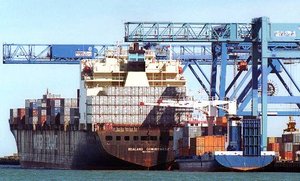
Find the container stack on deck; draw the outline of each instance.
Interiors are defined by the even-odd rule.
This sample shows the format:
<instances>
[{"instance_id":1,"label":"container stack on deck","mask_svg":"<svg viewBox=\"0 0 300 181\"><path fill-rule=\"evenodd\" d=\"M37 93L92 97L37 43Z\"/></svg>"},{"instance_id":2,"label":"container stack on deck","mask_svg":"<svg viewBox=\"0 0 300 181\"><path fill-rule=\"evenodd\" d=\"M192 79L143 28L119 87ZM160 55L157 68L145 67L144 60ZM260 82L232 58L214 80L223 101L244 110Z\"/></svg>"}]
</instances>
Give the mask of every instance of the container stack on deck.
<instances>
[{"instance_id":1,"label":"container stack on deck","mask_svg":"<svg viewBox=\"0 0 300 181\"><path fill-rule=\"evenodd\" d=\"M299 159L300 153L300 132L295 128L296 124L294 120L293 120L291 116L290 119L288 123L287 124L288 128L284 129L284 134L283 132L282 137L268 137L268 143L267 147L268 151L274 151L276 152L278 156L278 160L283 161L290 161L288 162L295 161L300 161Z\"/></svg>"},{"instance_id":2,"label":"container stack on deck","mask_svg":"<svg viewBox=\"0 0 300 181\"><path fill-rule=\"evenodd\" d=\"M195 137L207 135L208 130L207 123L205 123L197 121L188 121L185 126L181 128L182 136L178 141L178 149L179 151L178 156L190 156L191 142L190 138L195 138Z\"/></svg>"},{"instance_id":3,"label":"container stack on deck","mask_svg":"<svg viewBox=\"0 0 300 181\"><path fill-rule=\"evenodd\" d=\"M25 120L25 109L23 108L19 108L17 109L10 109L10 122L9 120L10 125L14 128L17 128L18 124L20 129L23 124L24 126Z\"/></svg>"},{"instance_id":4,"label":"container stack on deck","mask_svg":"<svg viewBox=\"0 0 300 181\"><path fill-rule=\"evenodd\" d=\"M293 117L289 117L289 122L287 123L287 127L288 128L284 129L284 133L282 135L282 146L280 152L281 159L285 161L299 161L299 157L296 152L300 150L300 133L298 129L296 129L296 123L294 119L293 121Z\"/></svg>"},{"instance_id":5,"label":"container stack on deck","mask_svg":"<svg viewBox=\"0 0 300 181\"><path fill-rule=\"evenodd\" d=\"M292 133L284 133L282 136L283 145L282 149L283 148L280 153L282 159L288 161L299 161L297 156L296 153L296 152L300 150L300 134L299 132L296 132Z\"/></svg>"},{"instance_id":6,"label":"container stack on deck","mask_svg":"<svg viewBox=\"0 0 300 181\"><path fill-rule=\"evenodd\" d=\"M280 159L279 157L283 146L282 145L282 137L268 137L267 142L267 150L269 151L273 151L275 152L277 157Z\"/></svg>"},{"instance_id":7,"label":"container stack on deck","mask_svg":"<svg viewBox=\"0 0 300 181\"><path fill-rule=\"evenodd\" d=\"M170 125L181 120L186 120L188 115L184 114L175 114L175 110L178 113L188 111L188 109L180 108L163 108L151 106L141 106L137 103L142 102L155 102L160 99L162 95L166 97L176 96L178 94L185 94L185 89L180 87L176 88L164 87L110 87L103 91L103 95L95 96L87 96L87 121L94 123L112 123L116 125L120 125L124 126L129 125L140 125L145 124L154 126L158 124L165 125Z\"/></svg>"},{"instance_id":8,"label":"container stack on deck","mask_svg":"<svg viewBox=\"0 0 300 181\"><path fill-rule=\"evenodd\" d=\"M25 108L10 109L10 121L12 128L16 129L17 128L34 129L32 130L41 129L68 129L71 124L73 129L78 126L79 122L79 112L77 98L69 99L60 98L60 96L51 94L43 95L43 99L25 99Z\"/></svg>"},{"instance_id":9,"label":"container stack on deck","mask_svg":"<svg viewBox=\"0 0 300 181\"><path fill-rule=\"evenodd\" d=\"M213 136L201 136L193 138L190 139L191 142L189 143L191 144L190 151L191 155L202 155L206 153L213 153L216 151L225 151L225 136L217 135Z\"/></svg>"}]
</instances>

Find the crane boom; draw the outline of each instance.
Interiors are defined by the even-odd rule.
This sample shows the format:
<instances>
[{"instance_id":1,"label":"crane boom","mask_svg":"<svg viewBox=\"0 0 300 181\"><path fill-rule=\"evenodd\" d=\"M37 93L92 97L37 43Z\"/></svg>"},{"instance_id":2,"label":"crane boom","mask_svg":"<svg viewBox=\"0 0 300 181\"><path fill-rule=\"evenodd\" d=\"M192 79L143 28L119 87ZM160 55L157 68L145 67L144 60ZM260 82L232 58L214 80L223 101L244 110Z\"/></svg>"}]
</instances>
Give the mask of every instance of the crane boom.
<instances>
[{"instance_id":1,"label":"crane boom","mask_svg":"<svg viewBox=\"0 0 300 181\"><path fill-rule=\"evenodd\" d=\"M216 116L217 114L216 112L211 110L216 110L218 109L213 109L211 108L216 108L224 110L228 115L236 115L237 113L237 106L236 101L224 101L220 100L204 101L191 101L177 100L179 101L173 100L167 100L159 99L156 103L144 102L140 102L141 107L142 106L152 106L165 107L184 108L192 108L190 109L201 111L205 113L206 115L211 116Z\"/></svg>"}]
</instances>

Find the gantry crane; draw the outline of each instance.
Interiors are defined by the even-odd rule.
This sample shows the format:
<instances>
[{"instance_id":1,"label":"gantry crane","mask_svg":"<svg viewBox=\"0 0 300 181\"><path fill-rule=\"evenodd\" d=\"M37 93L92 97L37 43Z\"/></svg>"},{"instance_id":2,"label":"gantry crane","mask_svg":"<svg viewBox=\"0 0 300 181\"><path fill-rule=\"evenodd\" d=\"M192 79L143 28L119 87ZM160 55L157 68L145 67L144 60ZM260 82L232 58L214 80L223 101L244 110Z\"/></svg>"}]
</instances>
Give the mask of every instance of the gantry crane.
<instances>
[{"instance_id":1,"label":"gantry crane","mask_svg":"<svg viewBox=\"0 0 300 181\"><path fill-rule=\"evenodd\" d=\"M238 110L238 115L243 116L261 116L262 124L262 147L266 150L267 140L267 119L268 115L278 115L282 116L293 115L299 116L300 100L299 94L300 90L296 82L289 73L283 64L287 61L293 63L296 59L300 59L300 23L294 23L289 24L283 23L270 23L269 18L265 17L253 19L251 23L178 23L166 22L162 23L158 22L129 22L125 23L125 42L185 42L210 43L212 49L211 76L210 80L209 97L221 100L228 98L231 100L237 98ZM233 50L239 49L241 43L245 43L251 48L244 48L251 53L245 62L253 65L246 72L245 76L240 80L242 73L246 69L241 69L226 88L228 59L234 46ZM273 72L282 83L288 95L286 96L268 96L268 75ZM268 104L296 104L298 109L295 111L285 111L281 109L272 112L268 112ZM292 82L292 86L296 88L297 92L293 93L281 74L282 70L286 73L288 78ZM220 78L219 85L219 92L217 95L217 77L218 73ZM251 111L245 111L244 109L251 101ZM234 83L239 83L236 90L232 90ZM220 70L216 69L220 58L221 60ZM220 111L220 115L225 114Z\"/></svg>"}]
</instances>

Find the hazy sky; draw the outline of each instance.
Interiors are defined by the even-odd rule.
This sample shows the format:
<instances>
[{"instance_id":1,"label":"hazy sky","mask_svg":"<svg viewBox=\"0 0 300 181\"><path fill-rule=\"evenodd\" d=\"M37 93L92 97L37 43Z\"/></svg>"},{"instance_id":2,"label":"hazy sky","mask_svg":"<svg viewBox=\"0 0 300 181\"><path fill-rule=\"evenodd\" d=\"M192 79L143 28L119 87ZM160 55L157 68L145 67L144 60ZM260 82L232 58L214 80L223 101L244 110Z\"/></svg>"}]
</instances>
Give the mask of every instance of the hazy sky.
<instances>
[{"instance_id":1,"label":"hazy sky","mask_svg":"<svg viewBox=\"0 0 300 181\"><path fill-rule=\"evenodd\" d=\"M294 0L263 0L214 0L170 0L166 1L158 0L145 1L139 0L93 0L87 1L53 0L44 1L34 0L0 0L0 43L22 43L35 44L33 43L52 44L97 44L114 43L118 41L123 41L124 33L124 27L123 23L126 21L165 21L188 22L251 22L251 19L255 17L266 16L270 17L271 22L300 22L300 1ZM7 155L17 152L14 139L9 130L8 120L10 108L24 107L24 99L31 98L40 98L47 88L53 93L60 94L64 97L76 97L76 90L79 86L79 66L75 65L3 65L1 57L0 71L0 156ZM272 136L280 134L285 123L285 121L270 125L268 131ZM2 56L2 47L0 53Z\"/></svg>"}]
</instances>

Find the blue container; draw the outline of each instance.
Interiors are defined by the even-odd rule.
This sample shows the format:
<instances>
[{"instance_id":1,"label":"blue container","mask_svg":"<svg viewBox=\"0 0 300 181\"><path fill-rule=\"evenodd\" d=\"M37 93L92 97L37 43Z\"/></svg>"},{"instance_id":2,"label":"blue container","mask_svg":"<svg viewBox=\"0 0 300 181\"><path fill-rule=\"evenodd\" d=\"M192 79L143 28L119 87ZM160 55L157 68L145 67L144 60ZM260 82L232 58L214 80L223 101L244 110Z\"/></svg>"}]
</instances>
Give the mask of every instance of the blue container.
<instances>
[{"instance_id":1,"label":"blue container","mask_svg":"<svg viewBox=\"0 0 300 181\"><path fill-rule=\"evenodd\" d=\"M94 46L95 45L52 45L51 50L51 58L60 58L64 59L69 58L77 59L84 58L94 58L95 51Z\"/></svg>"},{"instance_id":2,"label":"blue container","mask_svg":"<svg viewBox=\"0 0 300 181\"><path fill-rule=\"evenodd\" d=\"M51 107L51 116L56 116L61 113L61 108L59 107Z\"/></svg>"},{"instance_id":3,"label":"blue container","mask_svg":"<svg viewBox=\"0 0 300 181\"><path fill-rule=\"evenodd\" d=\"M231 119L229 121L229 145L227 149L229 151L240 151L241 149L241 125L239 120Z\"/></svg>"},{"instance_id":4,"label":"blue container","mask_svg":"<svg viewBox=\"0 0 300 181\"><path fill-rule=\"evenodd\" d=\"M37 109L38 107L38 106L37 102L30 102L30 108L32 108Z\"/></svg>"},{"instance_id":5,"label":"blue container","mask_svg":"<svg viewBox=\"0 0 300 181\"><path fill-rule=\"evenodd\" d=\"M243 155L246 156L257 156L261 155L261 127L260 119L244 119L243 122L243 146L244 144Z\"/></svg>"},{"instance_id":6,"label":"blue container","mask_svg":"<svg viewBox=\"0 0 300 181\"><path fill-rule=\"evenodd\" d=\"M61 108L59 107L55 107L54 109L55 115L56 115L61 112Z\"/></svg>"}]
</instances>

